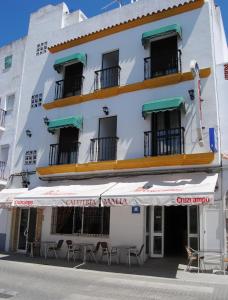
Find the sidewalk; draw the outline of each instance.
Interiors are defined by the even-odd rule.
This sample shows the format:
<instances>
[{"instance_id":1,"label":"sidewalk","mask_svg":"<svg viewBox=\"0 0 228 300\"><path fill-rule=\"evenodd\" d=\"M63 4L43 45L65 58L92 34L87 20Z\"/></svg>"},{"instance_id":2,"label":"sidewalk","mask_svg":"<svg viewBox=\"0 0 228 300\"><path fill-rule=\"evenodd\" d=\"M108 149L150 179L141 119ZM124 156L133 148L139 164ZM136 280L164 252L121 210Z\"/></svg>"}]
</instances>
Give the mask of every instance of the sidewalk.
<instances>
[{"instance_id":1,"label":"sidewalk","mask_svg":"<svg viewBox=\"0 0 228 300\"><path fill-rule=\"evenodd\" d=\"M106 262L99 263L89 262L89 261L84 264L80 261L73 262L72 260L68 263L66 259L60 258L59 259L53 258L44 259L43 257L32 257L20 254L14 254L2 253L0 256L0 260L22 263L37 264L45 266L76 269L79 270L113 273L120 274L125 274L138 275L148 277L157 277L169 279L178 279L184 281L201 282L205 283L224 284L228 284L228 274L224 276L222 272L217 272L216 274L210 273L198 273L196 268L193 267L191 272L186 272L186 260L182 258L170 258L154 259L150 259L143 265L139 267L136 263L130 267L126 264L118 264L113 263L110 267Z\"/></svg>"}]
</instances>

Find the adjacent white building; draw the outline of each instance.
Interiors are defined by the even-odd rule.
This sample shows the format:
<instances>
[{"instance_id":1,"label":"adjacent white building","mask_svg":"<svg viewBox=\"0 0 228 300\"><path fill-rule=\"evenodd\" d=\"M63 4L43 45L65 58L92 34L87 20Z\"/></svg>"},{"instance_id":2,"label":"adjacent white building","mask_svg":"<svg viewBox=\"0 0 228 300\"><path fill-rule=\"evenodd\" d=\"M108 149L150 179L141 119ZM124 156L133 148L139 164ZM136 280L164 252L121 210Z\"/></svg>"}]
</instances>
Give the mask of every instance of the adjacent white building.
<instances>
[{"instance_id":1,"label":"adjacent white building","mask_svg":"<svg viewBox=\"0 0 228 300\"><path fill-rule=\"evenodd\" d=\"M224 159L226 151L226 99L227 89L224 72L224 65L227 60L227 46L220 12L213 0L176 1L159 1L141 0L122 7L88 19L81 11L70 13L65 4L46 6L31 15L24 51L18 115L18 121L12 174L25 174L30 191L15 197L12 206L12 216L9 250L27 252L28 242L68 240L97 243L105 240L111 245L135 245L139 250L143 244L143 258L185 254L185 246L222 252L226 251L225 208L226 192L228 188ZM65 242L60 253L64 256L66 252Z\"/></svg>"},{"instance_id":2,"label":"adjacent white building","mask_svg":"<svg viewBox=\"0 0 228 300\"><path fill-rule=\"evenodd\" d=\"M23 69L24 53L26 38L23 38L1 48L0 49L0 188L1 190L7 186L11 181L12 177L9 176L15 172L12 164L16 137L16 129L18 125L18 114L20 98L22 75ZM0 205L0 251L3 251L9 248L9 243L11 223L11 213L6 202L5 202L10 195L7 193L1 196Z\"/></svg>"}]
</instances>

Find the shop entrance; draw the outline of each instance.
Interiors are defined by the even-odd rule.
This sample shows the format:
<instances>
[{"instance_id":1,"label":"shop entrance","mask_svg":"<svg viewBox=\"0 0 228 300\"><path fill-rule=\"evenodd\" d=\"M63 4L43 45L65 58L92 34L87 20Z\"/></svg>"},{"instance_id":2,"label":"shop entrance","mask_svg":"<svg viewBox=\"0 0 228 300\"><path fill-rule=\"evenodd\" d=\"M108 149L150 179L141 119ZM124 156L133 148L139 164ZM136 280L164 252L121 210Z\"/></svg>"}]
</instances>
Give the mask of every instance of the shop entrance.
<instances>
[{"instance_id":1,"label":"shop entrance","mask_svg":"<svg viewBox=\"0 0 228 300\"><path fill-rule=\"evenodd\" d=\"M185 256L185 251L186 253L185 246L188 244L187 239L187 207L181 206L180 207L174 206L169 206L165 207L165 212L164 217L165 215L164 226L164 255L167 256Z\"/></svg>"},{"instance_id":2,"label":"shop entrance","mask_svg":"<svg viewBox=\"0 0 228 300\"><path fill-rule=\"evenodd\" d=\"M20 218L18 232L18 236L17 251L20 252L26 252L28 249L28 244L29 242L33 242L35 239L36 218L37 213L37 209L35 208L24 208L20 210Z\"/></svg>"},{"instance_id":3,"label":"shop entrance","mask_svg":"<svg viewBox=\"0 0 228 300\"><path fill-rule=\"evenodd\" d=\"M151 206L150 209L148 208L146 227L150 230L146 229L146 240L147 252L151 258L152 257L177 256L185 256L186 254L185 246L187 245L195 249L198 249L199 243L199 208L196 206Z\"/></svg>"}]
</instances>

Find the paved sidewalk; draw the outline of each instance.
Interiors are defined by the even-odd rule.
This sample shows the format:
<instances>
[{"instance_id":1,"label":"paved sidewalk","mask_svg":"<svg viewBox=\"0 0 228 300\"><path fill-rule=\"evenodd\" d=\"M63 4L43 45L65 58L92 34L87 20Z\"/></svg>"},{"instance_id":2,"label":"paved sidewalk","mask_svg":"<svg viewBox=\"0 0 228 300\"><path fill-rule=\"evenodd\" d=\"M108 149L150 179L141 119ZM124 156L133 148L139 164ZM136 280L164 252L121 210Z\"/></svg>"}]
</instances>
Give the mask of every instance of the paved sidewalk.
<instances>
[{"instance_id":1,"label":"paved sidewalk","mask_svg":"<svg viewBox=\"0 0 228 300\"><path fill-rule=\"evenodd\" d=\"M175 259L170 259L161 261L157 260L150 260L143 267L135 266L130 268L126 265L113 265L89 263L83 265L80 261L67 263L66 259L50 259L34 258L18 255L0 255L0 299L7 298L7 294L14 300L88 300L124 300L128 299L135 300L197 300L228 300L228 275L199 273L195 272L184 272L185 264L177 264Z\"/></svg>"}]
</instances>

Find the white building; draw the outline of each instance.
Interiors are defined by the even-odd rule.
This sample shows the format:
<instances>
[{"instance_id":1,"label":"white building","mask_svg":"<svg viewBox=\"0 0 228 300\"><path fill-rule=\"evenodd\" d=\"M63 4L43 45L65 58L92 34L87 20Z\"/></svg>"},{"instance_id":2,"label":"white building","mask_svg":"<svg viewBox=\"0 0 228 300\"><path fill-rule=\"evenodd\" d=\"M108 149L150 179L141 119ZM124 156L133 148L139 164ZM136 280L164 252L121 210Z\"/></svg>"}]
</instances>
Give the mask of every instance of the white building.
<instances>
[{"instance_id":1,"label":"white building","mask_svg":"<svg viewBox=\"0 0 228 300\"><path fill-rule=\"evenodd\" d=\"M227 88L220 77L225 78L221 67L227 59L227 46L219 9L212 0L175 0L170 7L170 1L141 0L89 19L79 10L70 14L65 4L45 7L31 15L24 53L23 77L21 87L19 114L20 125L17 129L13 173L17 174L27 169L30 192L17 196L13 202L10 250L26 252L27 242L35 240L45 241L72 240L76 242L91 242L106 241L111 245L134 245L138 248L144 245L143 258L185 254L185 244L195 248L225 251L225 195L228 188L225 178L226 172L222 167L221 151L226 150L221 135L225 127L226 97ZM66 253L66 243L63 244L62 255Z\"/></svg>"},{"instance_id":2,"label":"white building","mask_svg":"<svg viewBox=\"0 0 228 300\"><path fill-rule=\"evenodd\" d=\"M9 175L13 173L12 163L13 159L13 152L16 139L16 128L18 125L18 111L19 107L20 91L22 76L24 53L26 38L23 38L1 48L0 49L0 187L1 191L13 178ZM0 251L2 251L9 248L9 243L11 223L11 214L7 207L6 203L4 202L9 196L6 192L0 201Z\"/></svg>"}]
</instances>

